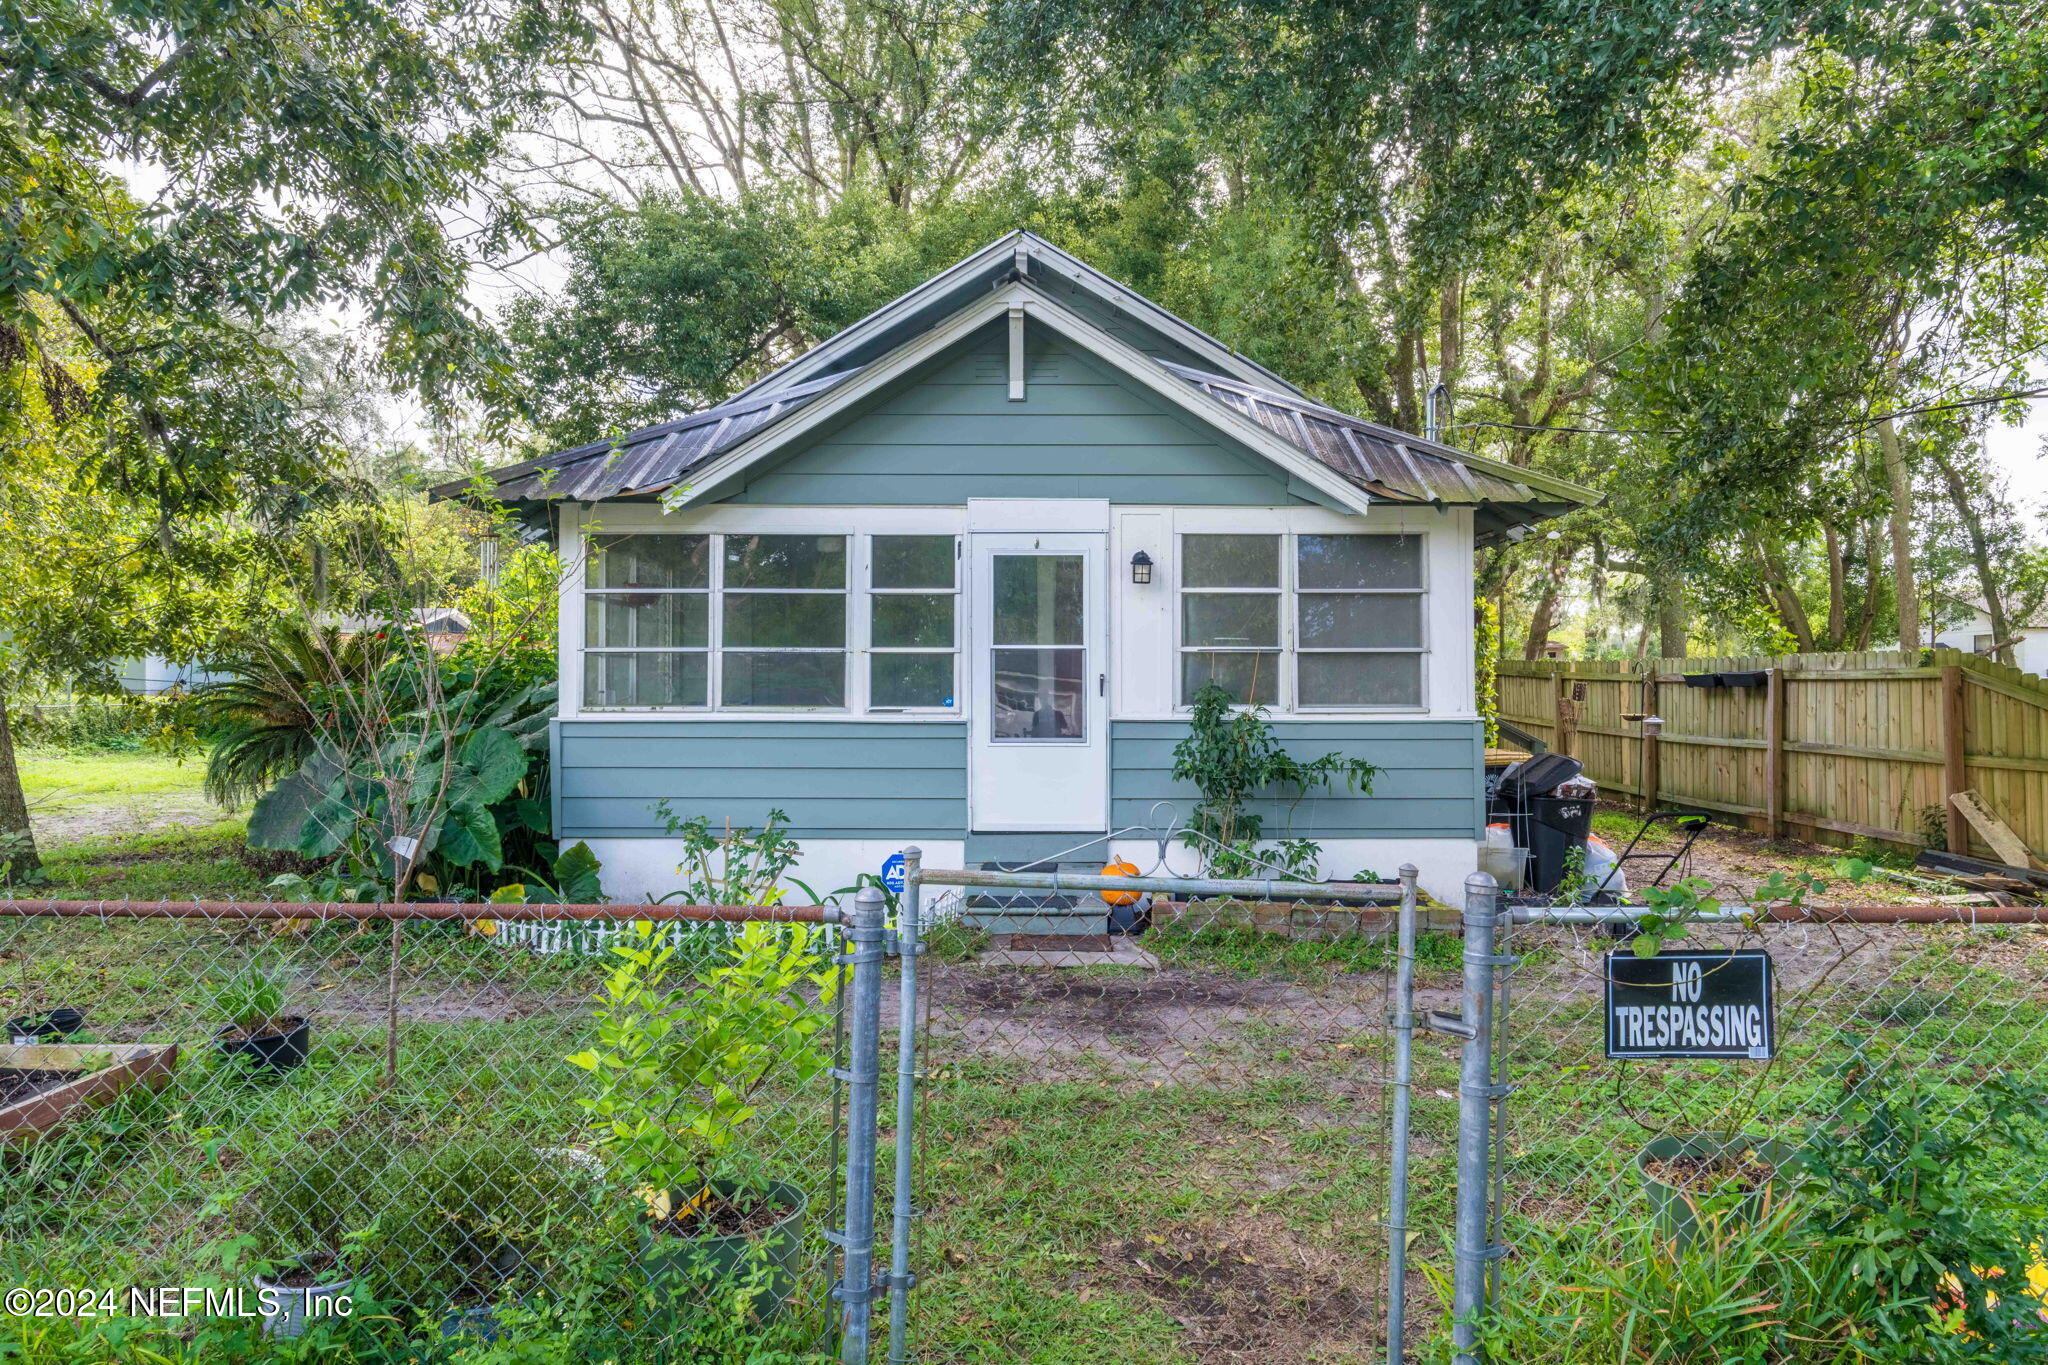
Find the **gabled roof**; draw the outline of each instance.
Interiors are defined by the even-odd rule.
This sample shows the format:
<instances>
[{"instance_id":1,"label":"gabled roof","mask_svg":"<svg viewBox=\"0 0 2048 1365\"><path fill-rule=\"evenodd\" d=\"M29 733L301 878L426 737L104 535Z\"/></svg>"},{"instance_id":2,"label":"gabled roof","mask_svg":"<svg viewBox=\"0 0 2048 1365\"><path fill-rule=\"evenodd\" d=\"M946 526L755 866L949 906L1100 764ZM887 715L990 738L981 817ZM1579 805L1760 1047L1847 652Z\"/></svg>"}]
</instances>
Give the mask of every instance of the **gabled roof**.
<instances>
[{"instance_id":1,"label":"gabled roof","mask_svg":"<svg viewBox=\"0 0 2048 1365\"><path fill-rule=\"evenodd\" d=\"M899 362L927 334L986 314L1000 289L1091 337L1131 375L1175 397L1180 404L1351 501L1473 507L1481 539L1599 500L1591 490L1382 426L1314 402L1280 378L1034 235L1012 233L797 358L722 404L695 414L501 469L484 476L492 496L513 504L651 497L719 464L714 480L782 441L776 430L810 425L788 419L844 385L847 402ZM460 497L474 490L471 481L456 481L434 489L435 496ZM844 405L836 400L817 404L820 411Z\"/></svg>"}]
</instances>

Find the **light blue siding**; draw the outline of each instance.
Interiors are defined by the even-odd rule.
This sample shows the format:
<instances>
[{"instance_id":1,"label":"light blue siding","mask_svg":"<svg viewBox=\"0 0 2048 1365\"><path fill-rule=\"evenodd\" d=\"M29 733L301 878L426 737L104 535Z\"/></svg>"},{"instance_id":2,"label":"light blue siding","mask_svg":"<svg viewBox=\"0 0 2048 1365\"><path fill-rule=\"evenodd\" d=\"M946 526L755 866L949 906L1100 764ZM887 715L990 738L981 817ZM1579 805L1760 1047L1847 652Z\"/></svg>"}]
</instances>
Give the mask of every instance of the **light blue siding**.
<instances>
[{"instance_id":1,"label":"light blue siding","mask_svg":"<svg viewBox=\"0 0 2048 1365\"><path fill-rule=\"evenodd\" d=\"M1483 828L1483 730L1477 721L1420 720L1394 722L1347 722L1275 721L1275 736L1296 759L1309 760L1331 751L1369 760L1381 769L1369 796L1348 789L1341 778L1328 790L1306 794L1299 802L1273 798L1253 803L1268 837L1353 838L1478 838ZM1117 827L1150 822L1153 803L1170 800L1185 821L1199 795L1193 787L1172 779L1172 751L1188 730L1180 721L1122 721L1111 725L1111 822Z\"/></svg>"},{"instance_id":2,"label":"light blue siding","mask_svg":"<svg viewBox=\"0 0 2048 1365\"><path fill-rule=\"evenodd\" d=\"M966 825L965 723L845 723L806 721L591 721L571 718L554 722L555 832L562 839L661 835L665 827L653 808L665 797L678 817L708 816L714 825L761 826L772 808L785 811L794 837L833 839L880 837L959 838Z\"/></svg>"},{"instance_id":3,"label":"light blue siding","mask_svg":"<svg viewBox=\"0 0 2048 1365\"><path fill-rule=\"evenodd\" d=\"M554 723L555 825L560 838L659 836L665 830L653 807L665 797L679 817L708 816L716 824L761 826L771 808L783 809L797 838L966 838L966 725L957 721L906 723L777 721L569 720ZM1290 752L1305 760L1333 750L1370 760L1383 770L1368 797L1345 789L1256 803L1269 833L1318 838L1476 838L1482 825L1482 736L1477 722L1421 720L1380 723L1279 721L1275 732ZM1187 730L1180 721L1122 721L1111 724L1111 827L1147 823L1157 801L1172 801L1184 820L1197 793L1170 778L1172 750Z\"/></svg>"},{"instance_id":4,"label":"light blue siding","mask_svg":"<svg viewBox=\"0 0 2048 1365\"><path fill-rule=\"evenodd\" d=\"M959 352L906 379L859 412L815 434L788 455L740 476L743 484L723 493L727 501L784 505L962 505L971 497L1044 497L1055 483L1060 496L1148 504L1286 506L1314 500L1291 488L1287 474L1113 370L1033 325L1026 330L1029 356L1025 400L1008 401L1006 333L1000 328L978 335Z\"/></svg>"}]
</instances>

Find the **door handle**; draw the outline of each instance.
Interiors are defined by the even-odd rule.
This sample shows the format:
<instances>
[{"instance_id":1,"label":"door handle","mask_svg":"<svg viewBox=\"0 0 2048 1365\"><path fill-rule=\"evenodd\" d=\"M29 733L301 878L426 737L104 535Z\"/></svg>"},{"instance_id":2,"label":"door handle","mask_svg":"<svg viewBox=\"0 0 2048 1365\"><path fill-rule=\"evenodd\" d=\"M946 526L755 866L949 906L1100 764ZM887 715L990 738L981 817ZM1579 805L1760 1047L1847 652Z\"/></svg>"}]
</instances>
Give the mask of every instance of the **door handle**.
<instances>
[{"instance_id":1,"label":"door handle","mask_svg":"<svg viewBox=\"0 0 2048 1365\"><path fill-rule=\"evenodd\" d=\"M1098 695L1106 696L1106 673L1098 673Z\"/></svg>"}]
</instances>

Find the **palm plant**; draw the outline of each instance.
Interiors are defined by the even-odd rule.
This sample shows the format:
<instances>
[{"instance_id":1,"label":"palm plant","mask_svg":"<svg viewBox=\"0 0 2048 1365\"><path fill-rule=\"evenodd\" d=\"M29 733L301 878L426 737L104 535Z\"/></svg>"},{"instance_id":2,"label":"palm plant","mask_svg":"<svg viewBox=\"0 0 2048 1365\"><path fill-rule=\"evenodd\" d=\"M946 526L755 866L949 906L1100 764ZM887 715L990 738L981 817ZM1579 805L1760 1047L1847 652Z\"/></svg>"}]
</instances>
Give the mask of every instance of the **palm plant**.
<instances>
[{"instance_id":1,"label":"palm plant","mask_svg":"<svg viewBox=\"0 0 2048 1365\"><path fill-rule=\"evenodd\" d=\"M316 626L297 615L279 617L266 635L243 638L215 667L228 677L196 689L193 698L200 730L213 736L205 778L207 794L225 805L260 795L278 780L299 769L333 726L327 700L336 688L362 688L386 662L386 642L371 633L346 634L333 627Z\"/></svg>"}]
</instances>

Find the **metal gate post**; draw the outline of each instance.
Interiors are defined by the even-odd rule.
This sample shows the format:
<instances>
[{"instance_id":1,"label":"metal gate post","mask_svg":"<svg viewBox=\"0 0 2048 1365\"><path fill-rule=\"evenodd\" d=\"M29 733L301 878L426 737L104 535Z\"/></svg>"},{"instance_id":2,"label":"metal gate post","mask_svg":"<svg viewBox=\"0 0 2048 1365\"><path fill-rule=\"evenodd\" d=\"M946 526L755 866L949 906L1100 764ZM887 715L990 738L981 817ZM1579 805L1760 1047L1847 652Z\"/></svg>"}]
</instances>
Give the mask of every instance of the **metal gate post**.
<instances>
[{"instance_id":1,"label":"metal gate post","mask_svg":"<svg viewBox=\"0 0 2048 1365\"><path fill-rule=\"evenodd\" d=\"M1489 1240L1489 1131L1493 1106L1502 1092L1494 1083L1491 1051L1496 927L1501 893L1494 879L1483 871L1467 877L1464 913L1462 1046L1458 1133L1453 1282L1453 1341L1455 1365L1479 1365L1477 1346L1480 1319L1484 1311L1488 1266L1494 1252Z\"/></svg>"},{"instance_id":2,"label":"metal gate post","mask_svg":"<svg viewBox=\"0 0 2048 1365\"><path fill-rule=\"evenodd\" d=\"M897 944L900 954L898 1051L891 1268L887 1281L889 1289L889 1363L903 1365L907 1360L907 1293L917 1280L910 1268L911 1221L915 1214L912 1186L918 995L919 978L921 887L921 849L915 846L904 848L904 889L900 903Z\"/></svg>"},{"instance_id":3,"label":"metal gate post","mask_svg":"<svg viewBox=\"0 0 2048 1365\"><path fill-rule=\"evenodd\" d=\"M843 1248L843 1274L834 1294L842 1303L841 1365L868 1365L874 1285L873 1260L875 1221L881 979L885 952L885 897L881 889L868 885L857 893L845 960L852 966L849 1068L841 1075L848 1085L845 1226L835 1239Z\"/></svg>"},{"instance_id":4,"label":"metal gate post","mask_svg":"<svg viewBox=\"0 0 2048 1365\"><path fill-rule=\"evenodd\" d=\"M1392 1111L1389 1212L1389 1292L1387 1322L1389 1365L1401 1365L1404 1357L1405 1299L1407 1247L1413 1038L1415 1029L1414 992L1418 868L1406 863L1397 871L1402 891L1398 914L1395 995L1393 1010Z\"/></svg>"}]
</instances>

